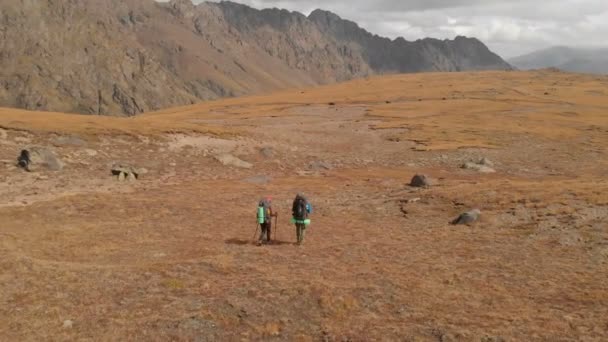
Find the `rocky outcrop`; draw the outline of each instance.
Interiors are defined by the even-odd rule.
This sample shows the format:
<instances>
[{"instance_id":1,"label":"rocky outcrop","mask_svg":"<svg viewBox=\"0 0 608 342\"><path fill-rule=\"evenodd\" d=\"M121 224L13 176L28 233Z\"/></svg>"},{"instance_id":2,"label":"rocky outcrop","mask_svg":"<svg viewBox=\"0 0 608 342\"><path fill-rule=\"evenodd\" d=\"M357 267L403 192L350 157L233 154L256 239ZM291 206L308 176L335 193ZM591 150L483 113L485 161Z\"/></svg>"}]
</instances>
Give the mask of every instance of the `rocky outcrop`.
<instances>
[{"instance_id":1,"label":"rocky outcrop","mask_svg":"<svg viewBox=\"0 0 608 342\"><path fill-rule=\"evenodd\" d=\"M509 69L508 65L477 40L460 37L451 42L428 39L411 42L402 39L392 40L375 36L332 13L318 10L307 17L299 13L275 9L258 10L231 2L193 4L190 0L160 2L149 0L119 0L37 1L5 0L0 3L0 69L4 71L0 83L0 106L101 115L134 115L147 111L223 97L256 93L290 87L310 86L341 81L380 73L493 69Z\"/></svg>"},{"instance_id":2,"label":"rocky outcrop","mask_svg":"<svg viewBox=\"0 0 608 342\"><path fill-rule=\"evenodd\" d=\"M45 170L54 171L61 171L65 165L63 163L49 148L33 146L22 150L17 159L18 166L29 172L36 172Z\"/></svg>"},{"instance_id":3,"label":"rocky outcrop","mask_svg":"<svg viewBox=\"0 0 608 342\"><path fill-rule=\"evenodd\" d=\"M138 168L133 166L129 164L121 163L116 163L112 165L111 170L112 175L116 177L120 181L134 181L140 178L140 177L148 172L148 170L144 168Z\"/></svg>"}]
</instances>

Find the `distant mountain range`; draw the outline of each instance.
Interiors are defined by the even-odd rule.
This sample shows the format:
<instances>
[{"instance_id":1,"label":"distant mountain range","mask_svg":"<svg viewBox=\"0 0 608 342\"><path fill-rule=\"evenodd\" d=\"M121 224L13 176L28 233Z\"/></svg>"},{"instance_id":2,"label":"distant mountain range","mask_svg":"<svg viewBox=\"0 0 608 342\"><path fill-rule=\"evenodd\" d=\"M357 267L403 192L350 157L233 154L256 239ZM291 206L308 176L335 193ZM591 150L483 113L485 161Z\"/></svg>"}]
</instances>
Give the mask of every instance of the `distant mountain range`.
<instances>
[{"instance_id":1,"label":"distant mountain range","mask_svg":"<svg viewBox=\"0 0 608 342\"><path fill-rule=\"evenodd\" d=\"M454 40L423 39L412 42L401 39L392 40L374 35L330 12L317 10L308 15L276 9L259 10L231 2L193 4L190 0L173 0L169 2L157 2L153 0L100 0L40 1L2 0L0 6L0 106L102 115L134 115L142 112L218 98L264 92L291 87L313 86L377 74L414 72L510 69L510 65L475 38L458 37Z\"/></svg>"},{"instance_id":2,"label":"distant mountain range","mask_svg":"<svg viewBox=\"0 0 608 342\"><path fill-rule=\"evenodd\" d=\"M553 67L566 71L574 72L598 74L608 74L608 47L592 49L564 47L558 46L538 51L522 56L510 59L509 63L517 68L525 70Z\"/></svg>"}]
</instances>

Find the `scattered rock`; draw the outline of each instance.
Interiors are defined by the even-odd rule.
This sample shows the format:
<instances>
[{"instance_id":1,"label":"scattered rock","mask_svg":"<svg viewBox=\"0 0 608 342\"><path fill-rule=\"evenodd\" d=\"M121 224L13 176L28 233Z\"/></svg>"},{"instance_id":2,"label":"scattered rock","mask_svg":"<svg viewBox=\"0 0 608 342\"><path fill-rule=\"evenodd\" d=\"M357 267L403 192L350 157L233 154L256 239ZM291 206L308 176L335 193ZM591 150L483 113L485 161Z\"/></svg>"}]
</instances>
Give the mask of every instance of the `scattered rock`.
<instances>
[{"instance_id":1,"label":"scattered rock","mask_svg":"<svg viewBox=\"0 0 608 342\"><path fill-rule=\"evenodd\" d=\"M410 186L423 188L429 187L433 185L433 182L431 178L425 175L420 174L416 174L412 179L410 183Z\"/></svg>"},{"instance_id":2,"label":"scattered rock","mask_svg":"<svg viewBox=\"0 0 608 342\"><path fill-rule=\"evenodd\" d=\"M253 164L249 163L238 158L230 154L222 154L215 156L215 159L225 166L232 166L240 168L249 169L253 168Z\"/></svg>"},{"instance_id":3,"label":"scattered rock","mask_svg":"<svg viewBox=\"0 0 608 342\"><path fill-rule=\"evenodd\" d=\"M496 171L492 168L488 166L475 163L471 162L467 162L461 166L461 168L471 170L477 171L483 173L495 173Z\"/></svg>"},{"instance_id":4,"label":"scattered rock","mask_svg":"<svg viewBox=\"0 0 608 342\"><path fill-rule=\"evenodd\" d=\"M314 171L326 170L330 170L333 168L332 167L329 163L322 161L313 161L308 165L307 170Z\"/></svg>"},{"instance_id":5,"label":"scattered rock","mask_svg":"<svg viewBox=\"0 0 608 342\"><path fill-rule=\"evenodd\" d=\"M467 225L471 224L479 219L481 212L479 209L473 209L473 210L463 213L457 218L450 223L453 225Z\"/></svg>"},{"instance_id":6,"label":"scattered rock","mask_svg":"<svg viewBox=\"0 0 608 342\"><path fill-rule=\"evenodd\" d=\"M71 320L65 320L63 323L63 328L70 329L73 327L73 321Z\"/></svg>"},{"instance_id":7,"label":"scattered rock","mask_svg":"<svg viewBox=\"0 0 608 342\"><path fill-rule=\"evenodd\" d=\"M124 180L133 181L139 179L141 175L145 174L149 171L144 168L137 168L133 166L126 164L116 163L112 165L111 171L112 175L117 177L118 181L126 181Z\"/></svg>"},{"instance_id":8,"label":"scattered rock","mask_svg":"<svg viewBox=\"0 0 608 342\"><path fill-rule=\"evenodd\" d=\"M87 145L87 142L80 138L73 136L60 136L50 139L51 143L56 146L65 146L82 147Z\"/></svg>"},{"instance_id":9,"label":"scattered rock","mask_svg":"<svg viewBox=\"0 0 608 342\"><path fill-rule=\"evenodd\" d=\"M267 158L271 158L275 156L275 150L271 147L264 147L260 149L260 154L265 157Z\"/></svg>"},{"instance_id":10,"label":"scattered rock","mask_svg":"<svg viewBox=\"0 0 608 342\"><path fill-rule=\"evenodd\" d=\"M52 171L61 171L64 166L62 162L50 149L42 147L32 147L22 150L17 160L19 166L30 172L40 171L40 170L44 169Z\"/></svg>"}]
</instances>

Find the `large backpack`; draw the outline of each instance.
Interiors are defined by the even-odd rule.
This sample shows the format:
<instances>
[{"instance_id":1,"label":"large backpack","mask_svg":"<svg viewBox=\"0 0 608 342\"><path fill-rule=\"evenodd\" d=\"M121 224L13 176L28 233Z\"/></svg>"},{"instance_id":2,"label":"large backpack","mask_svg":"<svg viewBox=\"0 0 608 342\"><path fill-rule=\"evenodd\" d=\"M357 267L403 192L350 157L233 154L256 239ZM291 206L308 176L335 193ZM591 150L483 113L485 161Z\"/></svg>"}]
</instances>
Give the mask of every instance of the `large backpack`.
<instances>
[{"instance_id":1,"label":"large backpack","mask_svg":"<svg viewBox=\"0 0 608 342\"><path fill-rule=\"evenodd\" d=\"M293 217L297 220L305 220L307 215L307 210L306 206L307 204L305 199L301 197L296 197L296 198L293 203L292 211L293 213Z\"/></svg>"},{"instance_id":2,"label":"large backpack","mask_svg":"<svg viewBox=\"0 0 608 342\"><path fill-rule=\"evenodd\" d=\"M258 223L266 223L268 222L270 217L269 202L265 200L261 200L259 203L257 213Z\"/></svg>"}]
</instances>

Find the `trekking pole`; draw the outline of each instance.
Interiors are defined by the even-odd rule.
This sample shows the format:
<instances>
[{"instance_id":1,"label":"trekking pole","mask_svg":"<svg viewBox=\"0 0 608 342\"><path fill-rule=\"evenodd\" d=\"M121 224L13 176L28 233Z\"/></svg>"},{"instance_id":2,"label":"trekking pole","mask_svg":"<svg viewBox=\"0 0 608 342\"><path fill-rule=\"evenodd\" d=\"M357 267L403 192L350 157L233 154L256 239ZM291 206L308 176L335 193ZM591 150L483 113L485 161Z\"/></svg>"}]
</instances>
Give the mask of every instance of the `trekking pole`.
<instances>
[{"instance_id":1,"label":"trekking pole","mask_svg":"<svg viewBox=\"0 0 608 342\"><path fill-rule=\"evenodd\" d=\"M275 238L274 236L275 241L278 241L278 212L275 217Z\"/></svg>"},{"instance_id":2,"label":"trekking pole","mask_svg":"<svg viewBox=\"0 0 608 342\"><path fill-rule=\"evenodd\" d=\"M255 240L257 235L258 230L260 226L257 222L256 225L256 229L252 239L253 242L257 241Z\"/></svg>"}]
</instances>

